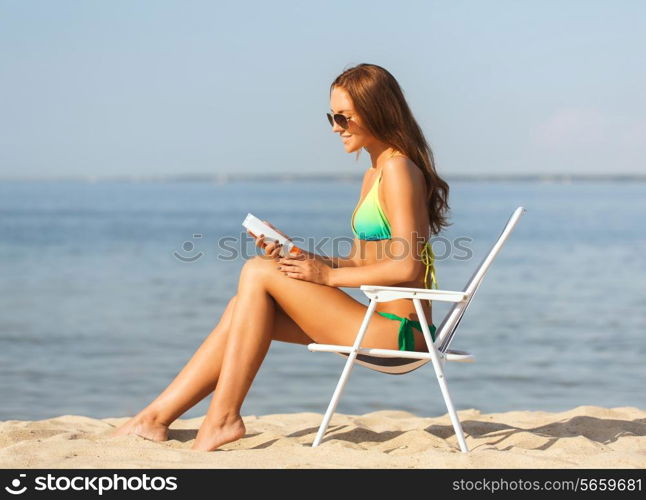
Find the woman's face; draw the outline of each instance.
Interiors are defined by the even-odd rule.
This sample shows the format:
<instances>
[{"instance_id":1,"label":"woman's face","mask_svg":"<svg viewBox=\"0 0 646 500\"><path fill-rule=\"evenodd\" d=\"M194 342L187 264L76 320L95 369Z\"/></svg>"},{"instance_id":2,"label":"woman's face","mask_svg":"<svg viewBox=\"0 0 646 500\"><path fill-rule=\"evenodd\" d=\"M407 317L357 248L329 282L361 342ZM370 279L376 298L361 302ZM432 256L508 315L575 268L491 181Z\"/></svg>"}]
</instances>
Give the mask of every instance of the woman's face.
<instances>
[{"instance_id":1,"label":"woman's face","mask_svg":"<svg viewBox=\"0 0 646 500\"><path fill-rule=\"evenodd\" d=\"M347 153L355 152L370 145L376 139L362 125L362 120L355 110L351 99L347 92L342 88L337 86L332 89L330 100L330 104L331 114L344 114L348 119L348 128L343 130L335 121L332 131L339 134Z\"/></svg>"}]
</instances>

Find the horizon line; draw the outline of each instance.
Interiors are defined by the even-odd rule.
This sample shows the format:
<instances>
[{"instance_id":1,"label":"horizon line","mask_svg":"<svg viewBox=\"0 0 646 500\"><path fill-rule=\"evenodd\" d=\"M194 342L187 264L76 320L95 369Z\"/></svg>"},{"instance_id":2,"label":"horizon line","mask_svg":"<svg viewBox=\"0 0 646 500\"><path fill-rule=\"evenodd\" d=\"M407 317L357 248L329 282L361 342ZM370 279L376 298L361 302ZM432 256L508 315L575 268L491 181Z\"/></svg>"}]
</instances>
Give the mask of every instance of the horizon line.
<instances>
[{"instance_id":1,"label":"horizon line","mask_svg":"<svg viewBox=\"0 0 646 500\"><path fill-rule=\"evenodd\" d=\"M62 182L66 181L85 182L157 182L161 183L184 182L198 182L222 184L232 182L276 181L280 182L299 181L303 182L312 181L340 181L349 182L362 180L363 174L357 173L336 173L310 174L283 172L273 172L271 173L230 173L208 174L178 174L156 175L118 175L108 176L74 175L30 177L0 177L0 182ZM646 182L646 174L629 173L621 174L543 173L517 174L493 173L491 174L452 174L442 177L448 181L525 181L546 182L597 181L601 180L618 182L635 181Z\"/></svg>"}]
</instances>

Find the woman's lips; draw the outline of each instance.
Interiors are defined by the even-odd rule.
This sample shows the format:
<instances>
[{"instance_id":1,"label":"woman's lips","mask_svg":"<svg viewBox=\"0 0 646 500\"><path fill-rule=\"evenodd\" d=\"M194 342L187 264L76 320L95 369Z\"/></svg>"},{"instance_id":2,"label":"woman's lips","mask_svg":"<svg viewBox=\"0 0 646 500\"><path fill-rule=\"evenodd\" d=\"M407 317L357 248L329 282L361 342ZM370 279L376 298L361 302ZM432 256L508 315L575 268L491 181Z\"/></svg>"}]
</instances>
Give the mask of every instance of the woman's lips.
<instances>
[{"instance_id":1,"label":"woman's lips","mask_svg":"<svg viewBox=\"0 0 646 500\"><path fill-rule=\"evenodd\" d=\"M343 142L346 143L351 137L352 136L341 136Z\"/></svg>"}]
</instances>

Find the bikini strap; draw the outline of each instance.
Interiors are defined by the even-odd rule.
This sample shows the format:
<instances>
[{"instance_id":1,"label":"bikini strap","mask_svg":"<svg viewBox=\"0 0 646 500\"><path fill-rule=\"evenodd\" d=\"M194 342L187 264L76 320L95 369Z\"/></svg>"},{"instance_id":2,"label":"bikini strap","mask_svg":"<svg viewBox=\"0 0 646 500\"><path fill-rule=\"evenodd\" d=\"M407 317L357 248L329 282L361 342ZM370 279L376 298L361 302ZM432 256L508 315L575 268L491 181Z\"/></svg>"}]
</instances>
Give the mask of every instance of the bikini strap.
<instances>
[{"instance_id":1,"label":"bikini strap","mask_svg":"<svg viewBox=\"0 0 646 500\"><path fill-rule=\"evenodd\" d=\"M435 257L433 251L432 246L428 240L424 246L421 252L421 258L426 267L424 279L424 284L426 288L433 288L438 289L438 285L436 277L435 267L434 263L435 261ZM429 273L431 280L430 287L428 282Z\"/></svg>"}]
</instances>

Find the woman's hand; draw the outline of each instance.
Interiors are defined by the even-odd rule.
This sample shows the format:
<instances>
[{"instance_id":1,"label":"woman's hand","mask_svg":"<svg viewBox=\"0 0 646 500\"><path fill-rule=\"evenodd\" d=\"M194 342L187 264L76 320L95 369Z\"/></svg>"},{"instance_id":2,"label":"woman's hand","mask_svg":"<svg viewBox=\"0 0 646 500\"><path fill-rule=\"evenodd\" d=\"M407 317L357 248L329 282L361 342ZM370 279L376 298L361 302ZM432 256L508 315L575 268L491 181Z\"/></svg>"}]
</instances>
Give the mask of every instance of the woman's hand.
<instances>
[{"instance_id":1,"label":"woman's hand","mask_svg":"<svg viewBox=\"0 0 646 500\"><path fill-rule=\"evenodd\" d=\"M329 281L331 268L329 266L317 259L308 257L303 254L294 256L282 257L278 259L279 266L278 269L283 272L286 276L329 286Z\"/></svg>"},{"instance_id":2,"label":"woman's hand","mask_svg":"<svg viewBox=\"0 0 646 500\"><path fill-rule=\"evenodd\" d=\"M282 245L275 241L271 240L267 242L264 241L264 235L256 236L247 229L247 233L255 239L256 246L263 249L266 256L276 259L280 257L280 252L283 245ZM284 233L271 224L270 222L263 220L262 222L266 224L288 240L291 241L288 235Z\"/></svg>"},{"instance_id":3,"label":"woman's hand","mask_svg":"<svg viewBox=\"0 0 646 500\"><path fill-rule=\"evenodd\" d=\"M279 258L282 245L277 242L272 240L266 241L264 239L264 234L257 237L249 231L247 229L247 233L251 236L255 238L255 245L260 248L264 251L266 256L275 259Z\"/></svg>"}]
</instances>

